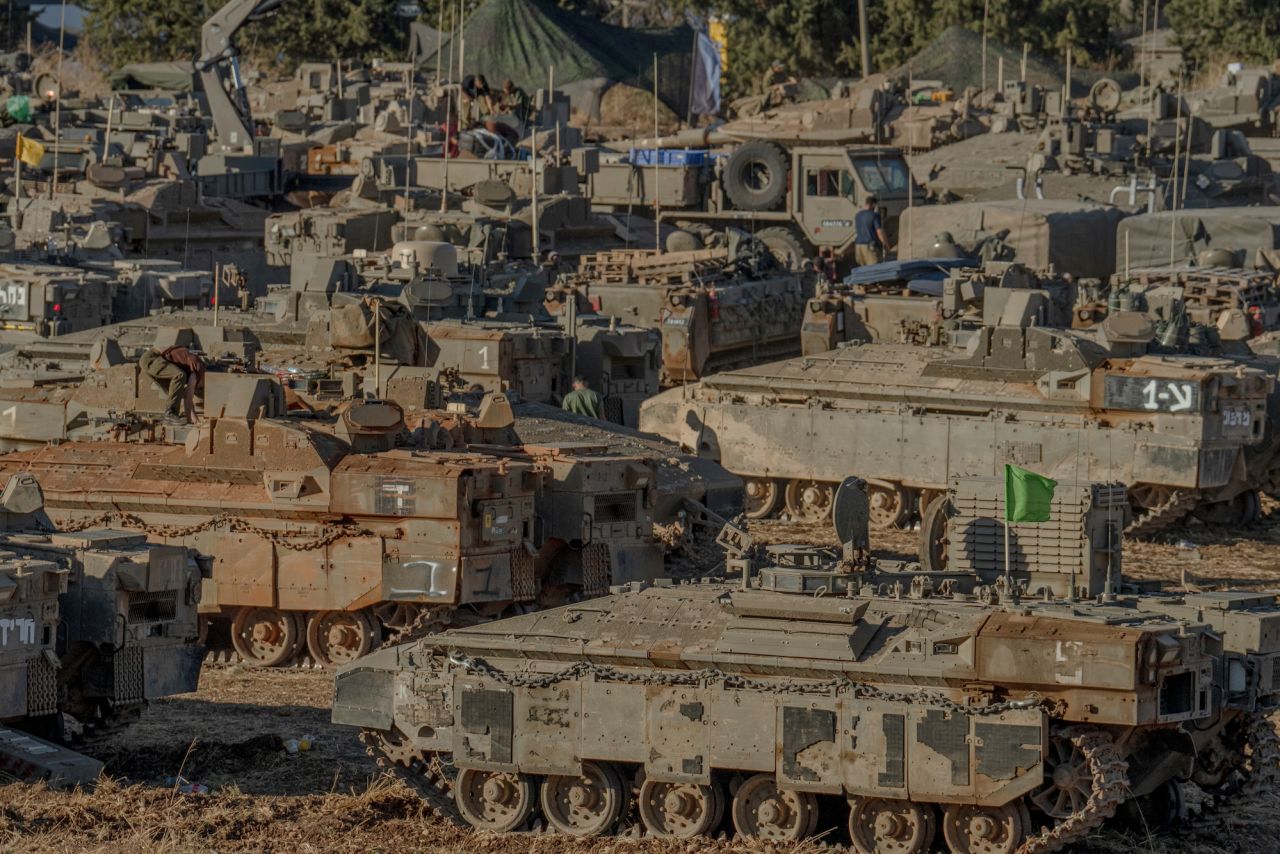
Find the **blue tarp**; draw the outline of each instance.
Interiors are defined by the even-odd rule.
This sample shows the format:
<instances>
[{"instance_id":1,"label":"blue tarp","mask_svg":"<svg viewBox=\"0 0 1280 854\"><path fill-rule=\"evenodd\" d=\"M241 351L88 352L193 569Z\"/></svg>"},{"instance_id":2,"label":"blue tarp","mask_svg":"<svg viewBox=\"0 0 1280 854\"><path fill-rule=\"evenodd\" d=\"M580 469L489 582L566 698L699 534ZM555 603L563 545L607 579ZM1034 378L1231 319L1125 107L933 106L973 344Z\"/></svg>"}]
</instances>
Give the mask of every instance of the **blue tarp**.
<instances>
[{"instance_id":1,"label":"blue tarp","mask_svg":"<svg viewBox=\"0 0 1280 854\"><path fill-rule=\"evenodd\" d=\"M924 259L888 261L854 268L844 279L844 285L867 285L903 281L912 282L937 282L945 279L949 271L956 268L973 267L978 262L969 258L953 259Z\"/></svg>"}]
</instances>

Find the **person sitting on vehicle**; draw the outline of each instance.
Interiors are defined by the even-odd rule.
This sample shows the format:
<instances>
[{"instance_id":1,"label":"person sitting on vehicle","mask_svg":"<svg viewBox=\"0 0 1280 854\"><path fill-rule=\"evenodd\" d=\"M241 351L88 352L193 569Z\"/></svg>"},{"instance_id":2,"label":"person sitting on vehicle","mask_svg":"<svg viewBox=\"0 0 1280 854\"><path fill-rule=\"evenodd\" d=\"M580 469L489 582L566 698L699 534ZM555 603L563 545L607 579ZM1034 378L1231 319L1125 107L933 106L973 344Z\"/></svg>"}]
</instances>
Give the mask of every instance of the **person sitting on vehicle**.
<instances>
[{"instance_id":1,"label":"person sitting on vehicle","mask_svg":"<svg viewBox=\"0 0 1280 854\"><path fill-rule=\"evenodd\" d=\"M516 86L511 79L506 79L503 85L500 97L500 106L502 111L514 115L523 126L527 121L530 103L528 94L520 87Z\"/></svg>"},{"instance_id":2,"label":"person sitting on vehicle","mask_svg":"<svg viewBox=\"0 0 1280 854\"><path fill-rule=\"evenodd\" d=\"M881 216L877 209L878 199L874 196L868 196L863 209L855 215L855 259L858 266L879 263L884 260L885 252L891 250L883 225Z\"/></svg>"},{"instance_id":3,"label":"person sitting on vehicle","mask_svg":"<svg viewBox=\"0 0 1280 854\"><path fill-rule=\"evenodd\" d=\"M600 396L593 390L589 386L585 379L580 375L574 377L572 385L573 390L564 396L562 403L562 409L572 413L598 419L602 418L602 404Z\"/></svg>"},{"instance_id":4,"label":"person sitting on vehicle","mask_svg":"<svg viewBox=\"0 0 1280 854\"><path fill-rule=\"evenodd\" d=\"M493 93L483 75L466 75L463 79L461 86L463 97L463 113L468 126L474 121L478 121L481 117L474 115L475 102L479 102L484 115L492 114L495 110L495 102Z\"/></svg>"},{"instance_id":5,"label":"person sitting on vehicle","mask_svg":"<svg viewBox=\"0 0 1280 854\"><path fill-rule=\"evenodd\" d=\"M173 346L162 349L154 348L144 353L139 360L139 366L159 387L167 392L166 418L179 419L179 402L184 401L187 422L191 424L197 424L194 398L197 390L202 386L207 367L205 362L198 353L181 346Z\"/></svg>"}]
</instances>

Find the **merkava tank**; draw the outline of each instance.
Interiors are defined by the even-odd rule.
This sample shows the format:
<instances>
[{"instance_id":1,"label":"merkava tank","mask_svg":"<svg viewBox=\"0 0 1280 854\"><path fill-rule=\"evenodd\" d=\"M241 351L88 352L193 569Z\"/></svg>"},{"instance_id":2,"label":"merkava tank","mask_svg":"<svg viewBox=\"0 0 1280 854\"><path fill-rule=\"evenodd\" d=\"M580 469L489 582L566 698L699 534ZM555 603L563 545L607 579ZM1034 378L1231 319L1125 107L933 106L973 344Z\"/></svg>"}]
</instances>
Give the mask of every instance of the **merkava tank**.
<instances>
[{"instance_id":1,"label":"merkava tank","mask_svg":"<svg viewBox=\"0 0 1280 854\"><path fill-rule=\"evenodd\" d=\"M813 294L812 275L782 269L762 242L734 238L729 247L658 253L640 250L621 250L582 257L577 274L563 277L547 295L549 311L562 315L571 300L586 300L597 312L662 332L662 385L669 386L691 382L716 371L775 359L799 352L796 337L806 299Z\"/></svg>"},{"instance_id":2,"label":"merkava tank","mask_svg":"<svg viewBox=\"0 0 1280 854\"><path fill-rule=\"evenodd\" d=\"M621 580L653 579L663 574L665 547L652 532L658 489L652 461L589 443L519 444L507 399L492 395L473 414L435 410L430 393L408 415L396 402L352 400L301 417L288 414L281 382L261 374L208 373L202 425L182 426L162 422L163 395L131 361L108 368L58 394L14 394L15 418L50 431L65 430L63 444L39 445L33 432L25 449L0 457L0 471L30 473L42 484L48 516L62 526L118 525L145 534L150 541L185 545L213 558L201 608L218 640L225 624L235 653L250 664L279 666L305 650L314 662L327 666L365 654L387 633L496 616L507 609L537 606L567 595L595 595Z\"/></svg>"},{"instance_id":3,"label":"merkava tank","mask_svg":"<svg viewBox=\"0 0 1280 854\"><path fill-rule=\"evenodd\" d=\"M148 544L138 532L73 526L59 531L48 523L38 483L29 474L8 476L0 498L0 689L0 774L59 785L87 784L96 780L103 763L63 746L88 744L135 719L148 700L196 690L204 648L198 644L197 611L203 574L202 559L186 548Z\"/></svg>"},{"instance_id":4,"label":"merkava tank","mask_svg":"<svg viewBox=\"0 0 1280 854\"><path fill-rule=\"evenodd\" d=\"M731 828L738 836L791 844L839 822L856 852L1044 852L1079 842L1122 807L1135 810L1148 827L1176 819L1186 779L1214 792L1271 784L1280 768L1276 734L1263 716L1276 700L1280 605L1274 595L1233 591L1176 595L1120 581L1120 531L1127 508L1123 486L1060 483L1049 524L1015 526L1015 562L989 561L1002 483L987 481L973 490L958 482L950 497L977 514L950 547L957 556L946 571L924 572L917 564L868 560L855 508L842 515L843 550L793 546L759 547L732 525L721 534L740 579L717 583L619 587L603 599L437 635L384 649L338 671L332 720L359 728L369 752L403 778L438 813L485 832L520 831L541 820L558 833L581 837L610 835L635 818L654 836L694 839Z\"/></svg>"},{"instance_id":5,"label":"merkava tank","mask_svg":"<svg viewBox=\"0 0 1280 854\"><path fill-rule=\"evenodd\" d=\"M952 473L990 474L1009 463L1034 467L1058 478L1106 476L1127 483L1137 515L1133 532L1147 534L1182 518L1194 508L1226 502L1258 487L1246 464L1250 448L1270 450L1265 431L1274 374L1235 359L1158 354L1152 322L1142 313L1116 313L1090 331L1037 325L1055 309L1051 292L1040 288L988 287L983 294L980 325L952 331L944 344L890 343L866 344L714 376L651 399L641 409L641 425L725 466L746 479L750 516L766 517L784 506L794 519L819 520L829 516L834 489L844 471L857 471L870 483L873 524L888 527L904 521L918 502L924 516Z\"/></svg>"}]
</instances>

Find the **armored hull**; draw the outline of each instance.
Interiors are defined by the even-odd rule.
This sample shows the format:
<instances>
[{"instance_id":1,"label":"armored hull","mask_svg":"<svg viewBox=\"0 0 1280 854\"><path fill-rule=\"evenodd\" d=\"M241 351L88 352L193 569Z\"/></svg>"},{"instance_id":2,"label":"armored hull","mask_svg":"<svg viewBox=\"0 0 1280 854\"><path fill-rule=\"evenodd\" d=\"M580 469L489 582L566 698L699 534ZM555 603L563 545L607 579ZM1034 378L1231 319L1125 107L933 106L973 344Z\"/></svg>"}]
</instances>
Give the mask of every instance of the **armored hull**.
<instances>
[{"instance_id":1,"label":"armored hull","mask_svg":"<svg viewBox=\"0 0 1280 854\"><path fill-rule=\"evenodd\" d=\"M0 772L27 780L42 779L56 785L91 784L102 770L102 763L54 743L76 736L87 744L134 719L148 701L196 689L204 649L197 641L197 617L202 571L195 554L184 548L149 544L136 532L102 529L49 534L38 487L28 474L9 478L0 503L0 681L0 723L13 729L0 729Z\"/></svg>"},{"instance_id":2,"label":"armored hull","mask_svg":"<svg viewBox=\"0 0 1280 854\"><path fill-rule=\"evenodd\" d=\"M975 331L966 348L872 344L716 375L692 386L665 392L642 406L641 425L725 466L748 480L749 513L763 517L785 505L794 518L821 519L829 515L833 488L850 471L871 483L874 524L891 527L905 519L920 496L924 509L955 474L994 475L1010 462L1059 478L1108 478L1128 483L1135 506L1158 520L1161 509L1177 507L1179 517L1199 501L1223 501L1249 488L1244 451L1263 441L1271 379L1263 371L1223 359L1156 356L1106 349L1070 330L993 325Z\"/></svg>"},{"instance_id":3,"label":"armored hull","mask_svg":"<svg viewBox=\"0 0 1280 854\"><path fill-rule=\"evenodd\" d=\"M283 664L304 648L321 664L334 664L363 654L377 645L383 634L495 616L506 608L554 603L571 594L597 595L619 581L649 579L662 575L664 547L653 535L654 467L647 459L588 444L510 445L511 412L500 399L476 418L418 411L406 423L399 408L386 404L345 404L334 418L291 418L284 414L280 385L265 376L208 375L205 407L215 415L198 428L166 426L104 431L102 436L0 457L0 470L31 473L45 490L47 514L59 524L75 531L109 523L141 531L152 541L186 545L214 558L201 609L207 616L230 619L230 642L245 661L265 665ZM127 363L109 371L127 376L138 368Z\"/></svg>"},{"instance_id":4,"label":"armored hull","mask_svg":"<svg viewBox=\"0 0 1280 854\"><path fill-rule=\"evenodd\" d=\"M1236 773L1213 758L1253 738L1261 777L1276 776L1275 734L1254 713L1280 691L1272 680L1280 646L1262 638L1280 624L1280 606L1272 596L1127 594L1088 601L1076 596L1103 590L1102 577L1076 565L1040 566L1047 552L1026 544L1031 566L1006 576L964 571L922 572L918 565L868 564L858 553L779 547L761 554L735 534L723 539L743 547L731 564L760 567L743 582L625 589L585 604L460 630L379 651L338 673L333 720L362 728L365 744L439 810L484 831L513 831L541 817L556 831L577 836L609 835L634 803L644 829L658 836L692 838L731 827L738 835L790 843L839 821L857 852L983 852L1050 851L1081 839L1129 800L1152 824L1191 774L1210 789ZM1114 532L1087 511L1071 518L1096 553L1114 553Z\"/></svg>"}]
</instances>

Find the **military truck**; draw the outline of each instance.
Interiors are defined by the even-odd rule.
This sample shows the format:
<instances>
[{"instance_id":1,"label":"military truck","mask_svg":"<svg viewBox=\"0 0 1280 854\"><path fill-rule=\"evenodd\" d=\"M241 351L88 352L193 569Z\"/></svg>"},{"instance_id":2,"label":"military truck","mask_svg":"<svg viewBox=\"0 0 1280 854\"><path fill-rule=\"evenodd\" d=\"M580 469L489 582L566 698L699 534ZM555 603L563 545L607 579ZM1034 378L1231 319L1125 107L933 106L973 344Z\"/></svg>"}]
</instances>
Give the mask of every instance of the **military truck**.
<instances>
[{"instance_id":1,"label":"military truck","mask_svg":"<svg viewBox=\"0 0 1280 854\"><path fill-rule=\"evenodd\" d=\"M186 548L149 544L137 532L71 525L59 531L48 524L38 483L29 473L7 477L0 502L0 697L0 773L31 781L41 779L55 785L90 784L99 776L103 763L64 747L62 742L88 743L133 720L149 700L196 690L204 649L197 642L197 607L201 595L202 559Z\"/></svg>"},{"instance_id":2,"label":"military truck","mask_svg":"<svg viewBox=\"0 0 1280 854\"><path fill-rule=\"evenodd\" d=\"M906 162L899 149L873 146L848 147L813 145L787 146L758 138L732 148L726 155L697 152L696 165L647 165L631 162L601 163L595 172L587 172L583 193L596 207L610 206L616 209L659 210L659 219L692 230L731 226L753 233L781 259L794 266L816 256L821 248L831 249L843 264L854 257L854 218L869 196L875 196L890 243L898 243L898 217L911 205L925 203L924 192L912 179Z\"/></svg>"},{"instance_id":3,"label":"military truck","mask_svg":"<svg viewBox=\"0 0 1280 854\"><path fill-rule=\"evenodd\" d=\"M784 506L794 519L819 520L829 516L835 487L845 471L858 471L869 483L875 525L896 526L909 516L918 498L924 513L954 473L993 474L1010 462L1065 480L1081 473L1127 482L1141 532L1150 532L1179 519L1194 508L1229 500L1260 487L1245 465L1246 450L1269 446L1265 433L1273 373L1227 358L1153 355L1154 327L1145 315L1118 312L1090 331L1036 326L1053 304L1047 291L1013 288L986 288L980 328L952 333L949 346L930 347L893 343L867 344L716 375L654 397L641 408L641 425L747 478L748 515L764 518Z\"/></svg>"},{"instance_id":4,"label":"military truck","mask_svg":"<svg viewBox=\"0 0 1280 854\"><path fill-rule=\"evenodd\" d=\"M245 662L264 666L284 664L306 649L314 662L329 666L369 652L386 632L491 617L551 595L591 595L620 580L647 580L662 575L664 547L653 535L654 473L650 460L592 445L545 444L525 449L511 440L511 409L502 397L491 397L474 417L479 434L466 441L457 415L445 421L432 415L418 383L418 408L407 420L396 402L347 400L330 415L288 416L283 387L274 377L254 374L209 373L204 394L205 423L195 428L161 424L145 414L163 412L162 394L132 362L112 366L63 400L12 398L16 418L35 425L62 406L78 440L0 456L0 470L30 472L45 490L47 514L60 524L84 527L111 523L141 532L154 542L191 546L214 561L200 608L217 634L228 624L231 646ZM402 377L388 389L406 399L414 385Z\"/></svg>"},{"instance_id":5,"label":"military truck","mask_svg":"<svg viewBox=\"0 0 1280 854\"><path fill-rule=\"evenodd\" d=\"M957 503L980 509L951 547L974 555L941 571L866 557L865 504L843 515L842 549L756 545L744 531L726 526L727 583L618 587L606 598L430 637L382 650L338 671L332 720L358 728L369 752L406 781L436 813L481 831L522 831L537 821L571 837L609 836L631 814L654 836L695 840L729 830L742 838L790 845L843 825L856 852L1046 852L1081 841L1125 806L1148 828L1176 821L1185 780L1217 793L1272 785L1280 772L1280 741L1266 716L1280 692L1272 674L1280 658L1280 604L1275 596L1242 591L1176 594L1125 584L1118 573L1125 489L1111 484L1061 483L1043 534L1017 525L1017 566L988 562L1002 484L989 481L972 490L955 485Z\"/></svg>"},{"instance_id":6,"label":"military truck","mask_svg":"<svg viewBox=\"0 0 1280 854\"><path fill-rule=\"evenodd\" d=\"M662 335L662 385L667 386L694 381L714 371L756 363L797 353L796 333L806 297L812 294L812 277L776 268L771 258L751 254L748 248L727 248L659 253L638 250L620 251L584 256L575 275L562 277L547 294L547 306L553 315L565 315L570 300L585 302L602 315L622 318L626 323L659 330Z\"/></svg>"}]
</instances>

